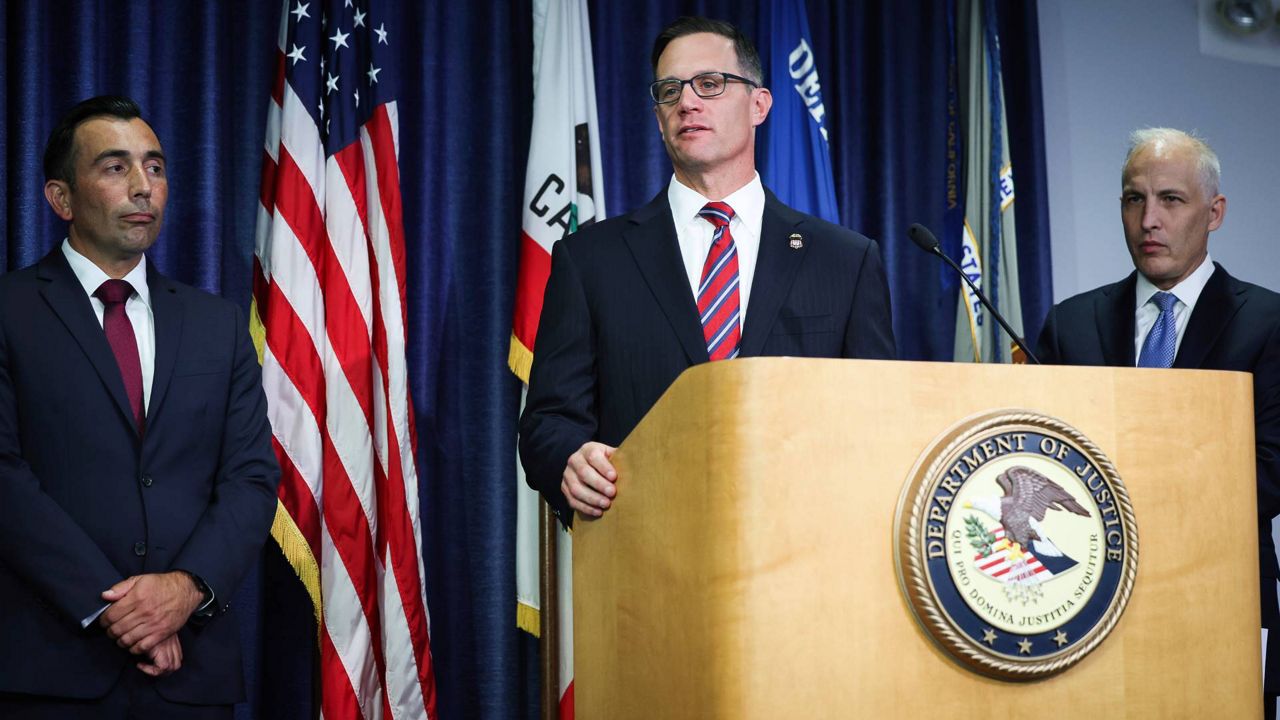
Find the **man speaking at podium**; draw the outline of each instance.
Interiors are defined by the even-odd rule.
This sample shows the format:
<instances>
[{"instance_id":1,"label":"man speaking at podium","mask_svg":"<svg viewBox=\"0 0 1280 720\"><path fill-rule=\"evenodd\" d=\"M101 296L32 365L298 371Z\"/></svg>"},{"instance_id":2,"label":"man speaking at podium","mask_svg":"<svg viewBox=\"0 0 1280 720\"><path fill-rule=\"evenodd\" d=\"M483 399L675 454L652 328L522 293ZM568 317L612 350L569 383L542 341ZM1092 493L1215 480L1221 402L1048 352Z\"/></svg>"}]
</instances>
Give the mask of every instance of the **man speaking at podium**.
<instances>
[{"instance_id":1,"label":"man speaking at podium","mask_svg":"<svg viewBox=\"0 0 1280 720\"><path fill-rule=\"evenodd\" d=\"M772 103L756 49L733 25L719 21L684 16L660 32L651 57L655 80L649 88L655 117L674 170L670 183L650 203L627 215L601 222L555 244L525 408L520 425L520 451L530 486L540 491L564 523L571 523L573 510L597 519L617 497L617 474L609 459L614 450L683 370L698 363L751 356L894 358L895 352L887 284L876 244L859 234L786 207L763 186L755 168L755 128L765 121Z\"/></svg>"},{"instance_id":2,"label":"man speaking at podium","mask_svg":"<svg viewBox=\"0 0 1280 720\"><path fill-rule=\"evenodd\" d=\"M1277 608L1277 563L1270 522L1280 511L1280 294L1236 279L1211 260L1207 246L1209 234L1223 224L1227 200L1219 191L1220 167L1216 154L1205 142L1184 132L1163 127L1135 131L1122 174L1121 216L1128 249L1137 270L1125 279L1065 300L1049 312L1035 352L1047 364L1192 368L1253 372L1261 577L1262 622L1272 646L1279 642L1280 612ZM1264 684L1268 717L1274 717L1275 695L1280 683L1269 679ZM1134 419L1159 432L1158 417ZM1270 677L1280 676L1280 666L1267 662ZM1210 493L1212 478L1203 479ZM1280 662L1280 653L1267 654Z\"/></svg>"}]
</instances>

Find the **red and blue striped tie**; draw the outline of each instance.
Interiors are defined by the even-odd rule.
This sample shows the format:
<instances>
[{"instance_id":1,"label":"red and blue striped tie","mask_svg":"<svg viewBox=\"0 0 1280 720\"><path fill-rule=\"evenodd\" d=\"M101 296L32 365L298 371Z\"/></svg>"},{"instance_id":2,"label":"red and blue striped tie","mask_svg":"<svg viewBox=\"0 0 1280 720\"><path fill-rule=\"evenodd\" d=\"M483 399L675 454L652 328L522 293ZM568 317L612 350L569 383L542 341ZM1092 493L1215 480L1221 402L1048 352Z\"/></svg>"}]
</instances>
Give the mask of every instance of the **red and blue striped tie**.
<instances>
[{"instance_id":1,"label":"red and blue striped tie","mask_svg":"<svg viewBox=\"0 0 1280 720\"><path fill-rule=\"evenodd\" d=\"M715 226L713 241L702 271L697 298L698 309L710 360L714 361L735 358L738 354L741 336L740 325L739 267L736 248L729 227L735 211L723 202L710 202L698 214Z\"/></svg>"}]
</instances>

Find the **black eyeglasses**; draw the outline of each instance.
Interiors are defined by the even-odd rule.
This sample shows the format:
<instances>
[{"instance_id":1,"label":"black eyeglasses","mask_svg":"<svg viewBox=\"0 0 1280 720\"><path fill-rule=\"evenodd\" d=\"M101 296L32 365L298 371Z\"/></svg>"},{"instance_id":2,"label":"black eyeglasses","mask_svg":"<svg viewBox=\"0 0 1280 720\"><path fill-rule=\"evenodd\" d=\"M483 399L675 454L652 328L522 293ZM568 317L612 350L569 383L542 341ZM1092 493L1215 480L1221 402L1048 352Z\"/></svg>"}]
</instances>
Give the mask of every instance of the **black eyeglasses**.
<instances>
[{"instance_id":1,"label":"black eyeglasses","mask_svg":"<svg viewBox=\"0 0 1280 720\"><path fill-rule=\"evenodd\" d=\"M710 72L697 75L687 81L672 78L659 80L650 85L650 95L656 104L668 104L676 102L680 98L684 84L689 84L695 94L704 99L718 96L724 93L729 82L740 82L758 89L759 83L741 76L723 72Z\"/></svg>"}]
</instances>

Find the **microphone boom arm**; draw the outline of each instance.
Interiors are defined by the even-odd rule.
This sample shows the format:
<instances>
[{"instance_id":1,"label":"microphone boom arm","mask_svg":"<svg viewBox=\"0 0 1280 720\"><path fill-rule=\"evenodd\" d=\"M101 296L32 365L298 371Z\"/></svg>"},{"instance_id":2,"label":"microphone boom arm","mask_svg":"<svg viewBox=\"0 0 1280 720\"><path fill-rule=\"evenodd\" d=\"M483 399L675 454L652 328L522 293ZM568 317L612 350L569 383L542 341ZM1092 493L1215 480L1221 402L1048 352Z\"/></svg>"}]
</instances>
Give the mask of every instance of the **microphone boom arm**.
<instances>
[{"instance_id":1,"label":"microphone boom arm","mask_svg":"<svg viewBox=\"0 0 1280 720\"><path fill-rule=\"evenodd\" d=\"M954 269L957 273L972 290L982 303L1014 342L1031 362L1037 365L1041 364L1037 357L1032 353L1023 340L1011 327L1002 315L994 308L985 295L975 284L954 260L943 252L937 239L927 228L917 223L912 225L908 230L909 237L922 249L938 256Z\"/></svg>"}]
</instances>

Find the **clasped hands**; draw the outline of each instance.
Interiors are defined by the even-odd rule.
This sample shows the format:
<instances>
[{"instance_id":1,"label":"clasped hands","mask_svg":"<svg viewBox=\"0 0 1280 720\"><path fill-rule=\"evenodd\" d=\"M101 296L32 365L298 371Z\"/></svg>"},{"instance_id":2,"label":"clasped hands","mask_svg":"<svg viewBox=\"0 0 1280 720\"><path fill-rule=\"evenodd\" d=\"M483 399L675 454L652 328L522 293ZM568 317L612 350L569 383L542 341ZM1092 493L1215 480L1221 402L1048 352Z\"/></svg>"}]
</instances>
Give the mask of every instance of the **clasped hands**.
<instances>
[{"instance_id":1,"label":"clasped hands","mask_svg":"<svg viewBox=\"0 0 1280 720\"><path fill-rule=\"evenodd\" d=\"M119 646L146 659L137 663L139 670L153 677L170 674L181 667L182 651L177 632L187 621L203 600L203 596L190 575L181 571L145 574L126 578L102 593L102 599L112 604L99 616L98 623Z\"/></svg>"}]
</instances>

